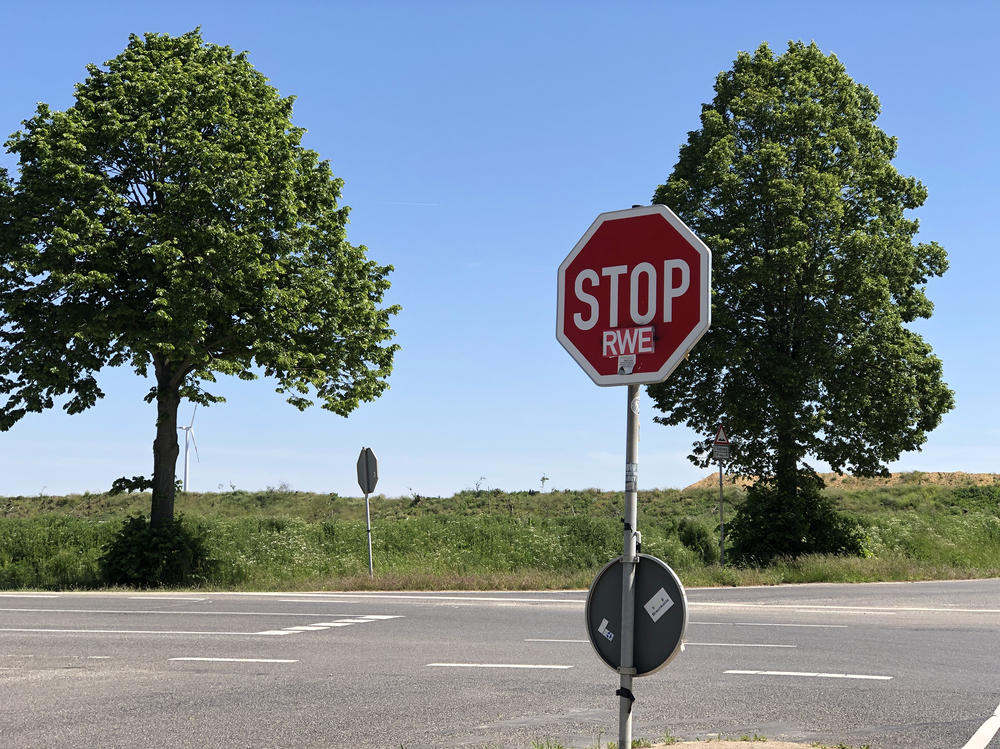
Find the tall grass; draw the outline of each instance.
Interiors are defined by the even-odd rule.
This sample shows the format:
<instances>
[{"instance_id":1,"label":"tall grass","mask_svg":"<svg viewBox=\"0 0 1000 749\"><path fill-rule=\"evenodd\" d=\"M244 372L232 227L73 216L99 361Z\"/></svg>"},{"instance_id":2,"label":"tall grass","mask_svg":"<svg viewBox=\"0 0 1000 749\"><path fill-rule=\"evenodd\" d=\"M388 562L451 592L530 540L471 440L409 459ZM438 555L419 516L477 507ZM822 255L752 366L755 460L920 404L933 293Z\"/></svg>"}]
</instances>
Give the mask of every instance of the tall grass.
<instances>
[{"instance_id":1,"label":"tall grass","mask_svg":"<svg viewBox=\"0 0 1000 749\"><path fill-rule=\"evenodd\" d=\"M59 589L90 588L99 584L98 561L102 546L110 541L118 527L118 523L98 522L50 515L24 519L0 518L0 589L35 588Z\"/></svg>"},{"instance_id":2,"label":"tall grass","mask_svg":"<svg viewBox=\"0 0 1000 749\"><path fill-rule=\"evenodd\" d=\"M214 571L206 586L243 589L484 588L512 589L586 587L603 564L622 553L621 494L594 490L537 492L466 491L450 497L372 498L375 580L369 578L363 499L269 489L265 491L178 495L177 508L202 532ZM639 526L643 534L643 551L666 560L688 585L774 584L784 582L902 580L1000 575L1000 486L944 487L914 482L868 490L838 488L827 491L841 509L857 517L865 531L865 558L814 555L778 561L764 569L719 567L705 548L706 537L717 544L718 490L644 492L640 496ZM97 561L127 515L148 508L148 495L126 498L87 494L68 497L23 497L0 499L0 589L54 589L92 588L102 585ZM729 510L742 499L741 490L727 486L726 501Z\"/></svg>"}]
</instances>

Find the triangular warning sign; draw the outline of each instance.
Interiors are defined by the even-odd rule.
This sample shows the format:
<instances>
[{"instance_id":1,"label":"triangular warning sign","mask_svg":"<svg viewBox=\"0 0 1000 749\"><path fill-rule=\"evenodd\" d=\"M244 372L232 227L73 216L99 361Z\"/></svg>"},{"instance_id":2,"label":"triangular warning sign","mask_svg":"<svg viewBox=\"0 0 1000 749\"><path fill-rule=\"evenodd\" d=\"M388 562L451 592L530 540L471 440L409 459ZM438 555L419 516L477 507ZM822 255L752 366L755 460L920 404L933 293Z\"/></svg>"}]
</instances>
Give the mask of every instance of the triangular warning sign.
<instances>
[{"instance_id":1,"label":"triangular warning sign","mask_svg":"<svg viewBox=\"0 0 1000 749\"><path fill-rule=\"evenodd\" d=\"M716 434L714 442L715 445L728 445L730 444L727 436L722 425L720 425Z\"/></svg>"}]
</instances>

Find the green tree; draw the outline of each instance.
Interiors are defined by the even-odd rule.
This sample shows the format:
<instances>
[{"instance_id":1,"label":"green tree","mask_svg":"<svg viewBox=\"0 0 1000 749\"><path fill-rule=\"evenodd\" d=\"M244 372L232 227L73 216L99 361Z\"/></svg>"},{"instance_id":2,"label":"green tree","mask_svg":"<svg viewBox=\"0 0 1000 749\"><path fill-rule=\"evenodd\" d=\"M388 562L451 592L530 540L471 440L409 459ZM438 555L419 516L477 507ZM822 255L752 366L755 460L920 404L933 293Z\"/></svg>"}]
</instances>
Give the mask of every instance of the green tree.
<instances>
[{"instance_id":1,"label":"green tree","mask_svg":"<svg viewBox=\"0 0 1000 749\"><path fill-rule=\"evenodd\" d=\"M947 270L946 252L937 243L915 243L918 224L905 213L922 205L928 193L918 180L900 175L892 164L898 144L875 124L881 105L869 89L853 81L834 55L824 55L815 44L790 43L784 55L775 56L767 45L737 56L732 69L717 76L714 101L702 106L701 127L691 133L668 180L655 191L654 202L669 205L713 251L712 328L668 381L648 388L665 425L685 424L704 435L714 435L717 423L724 423L734 444L734 471L772 479L780 495L795 499L802 487L799 464L808 454L827 462L833 469L867 476L886 472L885 463L919 447L953 404L953 394L942 380L942 363L908 323L931 316L933 306L924 293L927 280ZM711 438L695 443L691 460L704 467L710 459Z\"/></svg>"},{"instance_id":2,"label":"green tree","mask_svg":"<svg viewBox=\"0 0 1000 749\"><path fill-rule=\"evenodd\" d=\"M263 373L300 410L319 400L324 408L344 416L384 391L395 351L389 321L399 308L380 306L392 268L367 260L365 247L347 243L347 207L337 207L342 184L315 152L300 145L304 130L291 124L293 98L282 98L241 52L204 42L197 29L179 37L151 34L131 37L126 50L102 67L90 65L69 109L55 112L43 103L5 145L19 160L19 178L2 180L0 306L0 429L7 430L26 414L53 407L58 400L71 415L91 407L103 395L95 376L103 367L128 367L155 380L146 401L157 405L150 523L161 525L173 520L178 408L181 398L205 405L223 400L203 387L220 373L251 381Z\"/></svg>"}]
</instances>

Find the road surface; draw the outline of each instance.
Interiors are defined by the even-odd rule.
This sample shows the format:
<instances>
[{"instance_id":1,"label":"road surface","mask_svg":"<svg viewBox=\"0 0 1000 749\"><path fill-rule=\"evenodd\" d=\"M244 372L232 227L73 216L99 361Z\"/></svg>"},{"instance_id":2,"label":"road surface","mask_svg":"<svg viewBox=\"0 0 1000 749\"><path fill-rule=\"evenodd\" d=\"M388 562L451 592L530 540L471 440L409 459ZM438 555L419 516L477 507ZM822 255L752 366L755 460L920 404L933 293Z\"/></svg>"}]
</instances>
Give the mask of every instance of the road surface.
<instances>
[{"instance_id":1,"label":"road surface","mask_svg":"<svg viewBox=\"0 0 1000 749\"><path fill-rule=\"evenodd\" d=\"M244 594L220 593L0 593L0 747L38 747L526 747L545 740L581 748L617 738L617 675L600 662L586 638L583 613L585 592L524 593ZM813 585L688 591L690 619L684 653L658 674L635 680L634 736L657 742L667 733L682 739L753 736L881 749L958 749L977 736L977 748L999 749L1000 679L1000 580L895 584Z\"/></svg>"}]
</instances>

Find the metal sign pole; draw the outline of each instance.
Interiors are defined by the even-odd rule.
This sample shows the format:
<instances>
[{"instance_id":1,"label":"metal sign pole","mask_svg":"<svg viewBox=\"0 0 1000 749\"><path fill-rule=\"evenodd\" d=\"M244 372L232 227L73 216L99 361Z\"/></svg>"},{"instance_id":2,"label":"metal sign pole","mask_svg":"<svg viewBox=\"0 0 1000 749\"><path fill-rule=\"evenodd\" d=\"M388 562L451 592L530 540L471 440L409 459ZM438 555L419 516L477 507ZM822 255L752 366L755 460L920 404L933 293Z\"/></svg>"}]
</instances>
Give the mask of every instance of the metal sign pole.
<instances>
[{"instance_id":1,"label":"metal sign pole","mask_svg":"<svg viewBox=\"0 0 1000 749\"><path fill-rule=\"evenodd\" d=\"M619 716L619 747L631 747L632 731L632 704L635 700L632 690L633 676L637 673L634 664L635 589L637 557L637 488L640 386L636 384L628 384L626 454L624 534L622 568L622 621L620 667L620 688L617 693L620 697Z\"/></svg>"},{"instance_id":2,"label":"metal sign pole","mask_svg":"<svg viewBox=\"0 0 1000 749\"><path fill-rule=\"evenodd\" d=\"M370 577L374 578L372 547L372 536L369 495L374 491L378 480L378 461L373 451L367 447L362 449L357 462L358 482L361 489L365 496L366 516L366 522L368 542L369 569Z\"/></svg>"},{"instance_id":3,"label":"metal sign pole","mask_svg":"<svg viewBox=\"0 0 1000 749\"><path fill-rule=\"evenodd\" d=\"M724 513L723 477L723 464L720 459L719 466L720 514L720 562L721 566L725 566L725 549L724 540L725 536Z\"/></svg>"},{"instance_id":4,"label":"metal sign pole","mask_svg":"<svg viewBox=\"0 0 1000 749\"><path fill-rule=\"evenodd\" d=\"M372 548L372 533L370 515L369 493L365 493L366 515L366 520L368 543L369 569L370 577L374 579Z\"/></svg>"}]
</instances>

